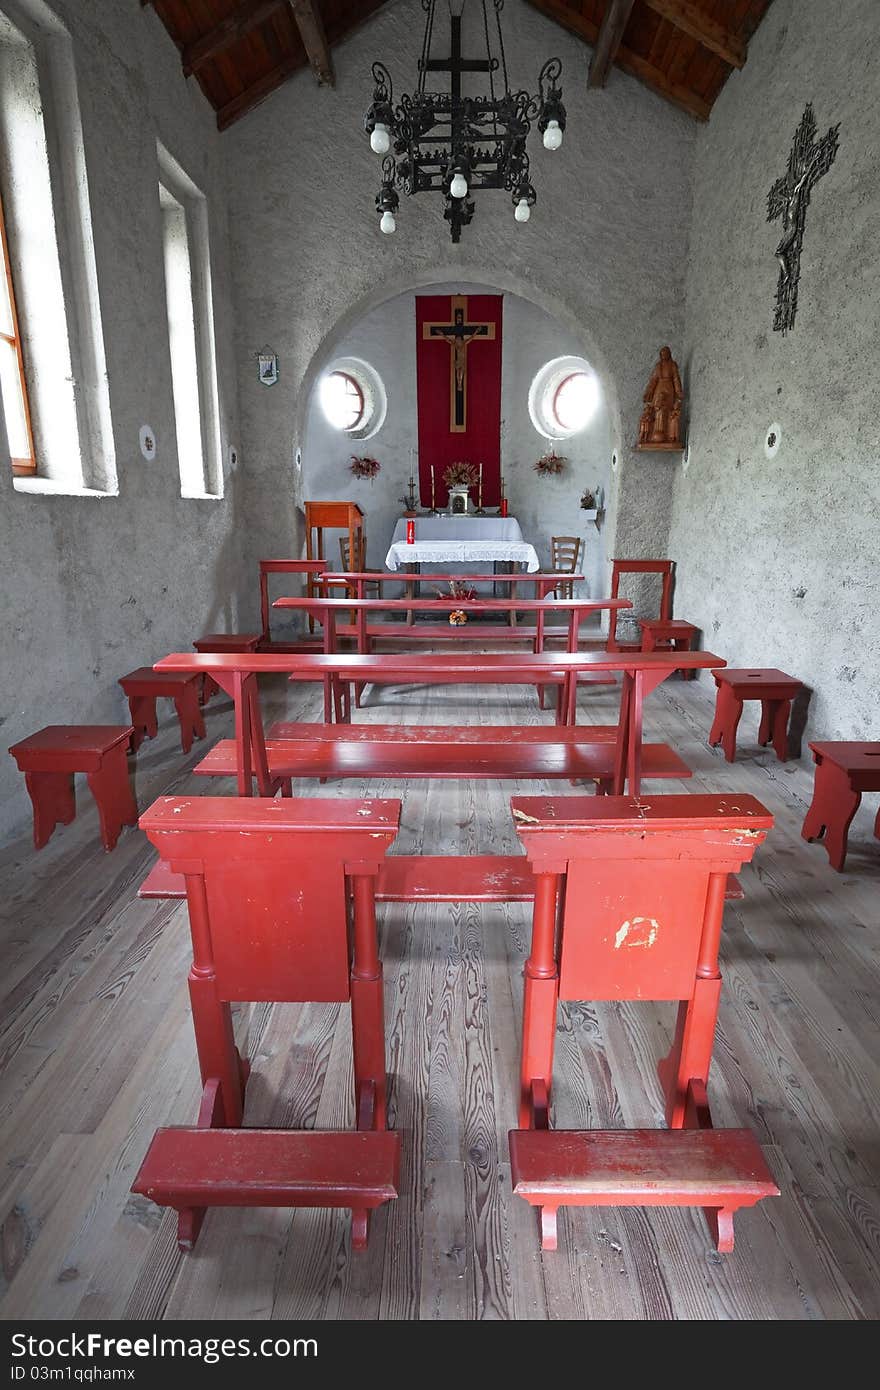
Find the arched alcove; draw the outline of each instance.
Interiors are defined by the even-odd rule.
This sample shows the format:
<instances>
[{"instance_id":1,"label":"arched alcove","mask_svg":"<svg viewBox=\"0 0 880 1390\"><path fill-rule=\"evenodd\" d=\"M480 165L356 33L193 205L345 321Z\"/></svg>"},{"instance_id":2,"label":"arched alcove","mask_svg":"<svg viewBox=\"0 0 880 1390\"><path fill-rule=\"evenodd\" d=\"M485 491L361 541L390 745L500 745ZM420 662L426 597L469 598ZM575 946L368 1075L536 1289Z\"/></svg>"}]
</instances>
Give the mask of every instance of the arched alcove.
<instances>
[{"instance_id":1,"label":"arched alcove","mask_svg":"<svg viewBox=\"0 0 880 1390\"><path fill-rule=\"evenodd\" d=\"M329 329L307 368L297 406L297 439L301 455L300 498L352 497L367 513L368 564L382 567L417 448L415 298L419 294L504 294L502 374L502 466L511 513L518 517L525 537L537 547L542 566L550 567L550 539L553 534L579 535L583 541L582 562L590 594L606 590L607 523L613 521L615 481L610 458L617 447L616 406L598 346L565 313L555 314L535 300L489 281L429 280L401 291L371 294ZM561 442L540 431L529 409L529 391L548 363L560 360L586 360L600 384L595 412L583 430ZM321 377L351 361L363 361L380 377L388 404L380 427L364 442L332 427L320 406ZM378 459L383 468L374 482L353 479L349 466L352 454L366 453ZM566 470L558 477L541 476L533 467L538 457L553 447L567 459ZM579 503L586 489L602 494L606 509L601 531Z\"/></svg>"}]
</instances>

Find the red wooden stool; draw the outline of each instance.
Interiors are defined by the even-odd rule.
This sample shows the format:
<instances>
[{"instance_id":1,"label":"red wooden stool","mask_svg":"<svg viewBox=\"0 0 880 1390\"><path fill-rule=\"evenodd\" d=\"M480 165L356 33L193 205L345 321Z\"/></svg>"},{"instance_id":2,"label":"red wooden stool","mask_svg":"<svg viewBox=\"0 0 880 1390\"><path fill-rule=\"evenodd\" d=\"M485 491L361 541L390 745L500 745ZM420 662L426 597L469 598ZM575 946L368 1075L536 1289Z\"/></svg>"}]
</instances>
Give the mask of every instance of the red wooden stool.
<instances>
[{"instance_id":1,"label":"red wooden stool","mask_svg":"<svg viewBox=\"0 0 880 1390\"><path fill-rule=\"evenodd\" d=\"M118 681L127 696L134 733L132 737L132 750L136 751L145 737L154 738L158 732L156 702L159 697L168 697L174 701L180 727L182 752L189 753L194 737L205 738L205 726L200 707L201 676L182 672L160 672L149 667L137 669Z\"/></svg>"},{"instance_id":2,"label":"red wooden stool","mask_svg":"<svg viewBox=\"0 0 880 1390\"><path fill-rule=\"evenodd\" d=\"M34 812L34 845L38 849L46 845L57 824L70 825L76 814L73 773L84 772L98 809L102 841L106 850L113 850L123 826L137 823L137 806L130 786L126 756L133 731L132 726L49 726L8 749L25 777Z\"/></svg>"},{"instance_id":3,"label":"red wooden stool","mask_svg":"<svg viewBox=\"0 0 880 1390\"><path fill-rule=\"evenodd\" d=\"M353 1247L365 1247L370 1210L397 1195L400 1136L386 1130L386 1082L382 970L378 955L374 883L399 826L398 800L286 800L161 797L139 821L171 872L185 877L193 952L189 985L203 1093L196 1127L158 1129L131 1190L178 1210L178 1244L191 1250L208 1206L298 1206L351 1208ZM229 1001L351 1001L356 1129L338 1132L243 1129L244 1092L251 1068L235 1047Z\"/></svg>"},{"instance_id":4,"label":"red wooden stool","mask_svg":"<svg viewBox=\"0 0 880 1390\"><path fill-rule=\"evenodd\" d=\"M813 798L802 827L802 837L808 841L823 837L830 863L835 870L842 873L846 857L848 830L861 802L862 793L880 791L880 742L857 742L833 741L809 743L816 764ZM874 824L874 836L880 840L880 810Z\"/></svg>"},{"instance_id":5,"label":"red wooden stool","mask_svg":"<svg viewBox=\"0 0 880 1390\"><path fill-rule=\"evenodd\" d=\"M641 650L647 652L665 649L689 651L694 649L695 640L699 631L698 627L682 620L666 619L638 619L642 635ZM682 679L692 679L696 677L696 670L683 670L679 673Z\"/></svg>"},{"instance_id":6,"label":"red wooden stool","mask_svg":"<svg viewBox=\"0 0 880 1390\"><path fill-rule=\"evenodd\" d=\"M228 652L237 653L256 651L262 642L262 634L255 633L246 633L242 634L206 634L193 641L193 646L197 652L204 653ZM201 703L206 704L213 695L221 687L209 676L205 674L202 678Z\"/></svg>"},{"instance_id":7,"label":"red wooden stool","mask_svg":"<svg viewBox=\"0 0 880 1390\"><path fill-rule=\"evenodd\" d=\"M749 861L774 821L752 796L670 795L653 797L514 798L510 804L534 874L535 899L531 949L525 972L519 1130L510 1132L513 1190L541 1210L542 1244L550 1250L556 1247L556 1216L561 1204L702 1206L719 1251L733 1249L733 1212L779 1192L750 1130L713 1130L706 1091L721 987L718 956L727 877ZM549 1113L557 1000L679 1000L678 1018L671 1050L658 1067L669 1130L551 1131Z\"/></svg>"},{"instance_id":8,"label":"red wooden stool","mask_svg":"<svg viewBox=\"0 0 880 1390\"><path fill-rule=\"evenodd\" d=\"M786 761L788 756L787 735L791 702L803 687L801 682L774 668L735 669L729 668L712 672L717 688L716 711L708 742L712 746L722 743L726 761L734 762L736 749L736 733L745 700L761 699L762 714L758 736L759 745L764 746L771 742L780 761Z\"/></svg>"}]
</instances>

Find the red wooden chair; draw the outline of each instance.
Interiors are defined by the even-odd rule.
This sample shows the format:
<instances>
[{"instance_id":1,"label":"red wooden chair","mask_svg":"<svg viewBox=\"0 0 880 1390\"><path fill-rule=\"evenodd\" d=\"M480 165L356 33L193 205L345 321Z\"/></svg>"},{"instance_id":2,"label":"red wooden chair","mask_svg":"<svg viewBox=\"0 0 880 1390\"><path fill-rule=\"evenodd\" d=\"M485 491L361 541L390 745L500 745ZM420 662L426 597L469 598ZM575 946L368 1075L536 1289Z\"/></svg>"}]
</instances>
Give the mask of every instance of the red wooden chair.
<instances>
[{"instance_id":1,"label":"red wooden chair","mask_svg":"<svg viewBox=\"0 0 880 1390\"><path fill-rule=\"evenodd\" d=\"M208 1206L307 1206L351 1208L353 1248L366 1245L369 1210L398 1195L399 1135L387 1131L382 972L377 949L374 888L377 874L398 829L400 802L390 800L344 801L161 797L139 821L171 872L185 877L193 951L189 985L203 1093L195 1127L158 1129L131 1190L178 1210L178 1244L191 1250ZM235 1046L229 1003L233 1001L351 1001L356 1129L330 1132L242 1128L245 1090L250 1068Z\"/></svg>"},{"instance_id":2,"label":"red wooden chair","mask_svg":"<svg viewBox=\"0 0 880 1390\"><path fill-rule=\"evenodd\" d=\"M733 1212L778 1192L755 1137L747 1129L713 1130L708 1102L707 1085L721 984L718 955L727 877L748 862L772 825L772 816L751 796L670 795L645 798L610 797L514 798L511 807L534 874L535 899L531 951L525 974L519 1129L510 1133L513 1190L540 1209L543 1247L555 1249L557 1209L562 1205L693 1205L702 1207L719 1250L733 1249ZM658 1068L665 1099L667 1130L552 1131L549 1119L557 999L571 1000L677 1000L680 1006L671 1050Z\"/></svg>"},{"instance_id":3,"label":"red wooden chair","mask_svg":"<svg viewBox=\"0 0 880 1390\"><path fill-rule=\"evenodd\" d=\"M674 562L667 559L653 559L635 560L614 558L612 562L611 590L610 598L619 598L620 580L622 574L660 574L662 579L662 584L659 619L668 623L672 617L672 593L674 570ZM641 640L628 642L619 642L616 635L618 613L612 609L607 647L608 652L632 650L637 651L641 649Z\"/></svg>"}]
</instances>

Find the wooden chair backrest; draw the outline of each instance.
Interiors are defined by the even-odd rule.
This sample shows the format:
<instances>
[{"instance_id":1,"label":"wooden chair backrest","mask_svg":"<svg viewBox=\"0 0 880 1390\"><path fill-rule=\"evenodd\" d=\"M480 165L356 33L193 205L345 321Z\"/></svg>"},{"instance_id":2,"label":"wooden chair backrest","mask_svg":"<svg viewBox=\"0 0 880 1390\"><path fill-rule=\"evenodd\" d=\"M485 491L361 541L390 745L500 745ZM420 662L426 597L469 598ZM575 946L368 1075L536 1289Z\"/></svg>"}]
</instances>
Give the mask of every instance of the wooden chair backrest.
<instances>
[{"instance_id":1,"label":"wooden chair backrest","mask_svg":"<svg viewBox=\"0 0 880 1390\"><path fill-rule=\"evenodd\" d=\"M581 544L581 538L574 536L552 536L551 544L552 567L554 571L573 573L576 569L579 557Z\"/></svg>"},{"instance_id":2,"label":"wooden chair backrest","mask_svg":"<svg viewBox=\"0 0 880 1390\"><path fill-rule=\"evenodd\" d=\"M399 800L260 799L219 797L160 797L141 818L139 824L174 873L185 874L196 972L213 974L217 998L227 1001L346 1001L349 997L349 875L375 874L399 828Z\"/></svg>"},{"instance_id":3,"label":"wooden chair backrest","mask_svg":"<svg viewBox=\"0 0 880 1390\"><path fill-rule=\"evenodd\" d=\"M674 795L646 797L525 797L511 800L518 831L534 873L562 873L565 877L559 958L560 998L583 1000L683 1000L692 997L698 966L717 971L718 932L727 876L749 861L773 824L773 817L752 796Z\"/></svg>"},{"instance_id":4,"label":"wooden chair backrest","mask_svg":"<svg viewBox=\"0 0 880 1390\"><path fill-rule=\"evenodd\" d=\"M348 536L340 537L339 542L342 570L346 572L362 573L365 569L367 541L365 533L361 530L355 534L355 547L356 553L354 563L351 562L351 548Z\"/></svg>"}]
</instances>

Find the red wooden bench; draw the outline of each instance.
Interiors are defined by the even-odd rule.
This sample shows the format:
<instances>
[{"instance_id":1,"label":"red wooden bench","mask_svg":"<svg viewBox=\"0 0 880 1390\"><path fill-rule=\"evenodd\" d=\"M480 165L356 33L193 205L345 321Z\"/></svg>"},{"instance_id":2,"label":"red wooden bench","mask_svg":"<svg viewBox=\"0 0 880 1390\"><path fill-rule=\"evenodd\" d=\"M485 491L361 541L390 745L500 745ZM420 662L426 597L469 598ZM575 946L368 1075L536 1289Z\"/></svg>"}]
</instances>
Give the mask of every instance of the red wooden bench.
<instances>
[{"instance_id":1,"label":"red wooden bench","mask_svg":"<svg viewBox=\"0 0 880 1390\"><path fill-rule=\"evenodd\" d=\"M128 775L127 754L134 729L129 726L49 726L8 748L25 778L34 813L34 845L38 850L46 844L58 824L67 825L75 819L76 811L73 773L84 772L97 807L103 846L108 851L113 850L123 826L136 824L138 814Z\"/></svg>"},{"instance_id":2,"label":"red wooden bench","mask_svg":"<svg viewBox=\"0 0 880 1390\"><path fill-rule=\"evenodd\" d=\"M723 666L723 659L707 652L622 653L590 652L538 653L462 653L384 653L380 655L305 655L270 653L171 654L155 665L158 670L183 670L211 675L235 702L238 794L249 796L255 776L261 797L274 794L267 762L256 675L284 671L296 678L329 677L333 683L337 717L347 718L350 704L339 692L354 682L431 683L458 682L485 684L519 683L542 684L559 677L564 681L561 720L568 725L575 725L576 691L572 677L581 672L621 672L623 676L613 789L619 794L627 783L632 794L638 794L641 776L643 698L675 670Z\"/></svg>"},{"instance_id":3,"label":"red wooden bench","mask_svg":"<svg viewBox=\"0 0 880 1390\"><path fill-rule=\"evenodd\" d=\"M788 759L788 726L791 703L803 687L801 682L774 668L729 669L712 672L717 688L715 716L708 740L711 747L722 744L726 761L734 762L736 749L736 733L745 700L761 699L762 710L758 741L762 747L771 742L780 761Z\"/></svg>"},{"instance_id":4,"label":"red wooden bench","mask_svg":"<svg viewBox=\"0 0 880 1390\"><path fill-rule=\"evenodd\" d=\"M205 634L192 643L198 653L232 653L236 654L256 652L261 642L261 634L243 633L241 634ZM206 674L202 682L201 703L206 704L220 686Z\"/></svg>"},{"instance_id":5,"label":"red wooden bench","mask_svg":"<svg viewBox=\"0 0 880 1390\"><path fill-rule=\"evenodd\" d=\"M200 705L201 677L183 672L157 672L152 667L139 668L120 679L119 683L127 697L134 731L131 742L132 750L136 751L145 737L154 739L158 730L156 704L158 698L167 697L174 701L179 723L182 749L184 755L190 751L194 738L205 738L205 727Z\"/></svg>"},{"instance_id":6,"label":"red wooden bench","mask_svg":"<svg viewBox=\"0 0 880 1390\"><path fill-rule=\"evenodd\" d=\"M749 1130L713 1130L706 1092L721 985L718 952L728 875L750 860L772 824L772 816L751 796L670 795L645 798L514 798L511 807L536 879L531 951L525 970L519 1130L510 1133L513 1190L540 1209L543 1247L555 1249L557 1210L564 1205L685 1205L702 1207L720 1251L733 1249L733 1212L779 1191ZM551 1131L550 1107L557 1000L678 1000L678 1020L670 1054L658 1065L669 1131Z\"/></svg>"},{"instance_id":7,"label":"red wooden bench","mask_svg":"<svg viewBox=\"0 0 880 1390\"><path fill-rule=\"evenodd\" d=\"M809 841L823 837L831 866L839 872L843 871L847 850L848 829L859 807L863 793L880 791L880 742L823 741L809 743L816 764L813 797L802 827L802 837ZM880 840L880 811L878 811L874 827L874 836Z\"/></svg>"},{"instance_id":8,"label":"red wooden bench","mask_svg":"<svg viewBox=\"0 0 880 1390\"><path fill-rule=\"evenodd\" d=\"M615 770L617 726L527 727L482 726L324 725L280 723L269 730L265 746L271 783L289 797L292 778L337 778L562 779L597 782L600 793L611 792ZM641 778L690 778L691 770L668 744L645 744L642 749ZM238 764L235 739L220 740L193 769L198 775L236 777Z\"/></svg>"},{"instance_id":9,"label":"red wooden bench","mask_svg":"<svg viewBox=\"0 0 880 1390\"><path fill-rule=\"evenodd\" d=\"M364 1248L370 1210L398 1194L399 1136L386 1130L386 1085L382 974L377 945L374 891L377 872L398 831L399 801L271 801L162 797L139 822L171 872L185 877L193 952L189 986L203 1094L196 1127L158 1129L131 1189L178 1211L178 1244L191 1250L209 1206L307 1206L351 1208L353 1247ZM250 1069L234 1044L230 1000L344 1002L351 1000L356 1128L339 1132L242 1129L245 1091Z\"/></svg>"}]
</instances>

